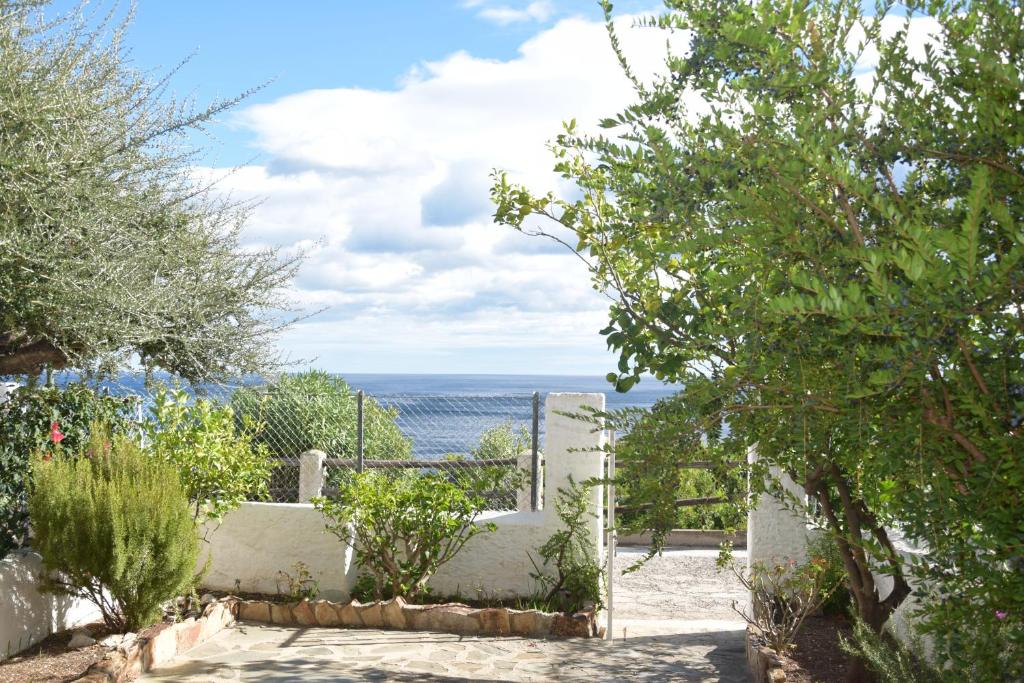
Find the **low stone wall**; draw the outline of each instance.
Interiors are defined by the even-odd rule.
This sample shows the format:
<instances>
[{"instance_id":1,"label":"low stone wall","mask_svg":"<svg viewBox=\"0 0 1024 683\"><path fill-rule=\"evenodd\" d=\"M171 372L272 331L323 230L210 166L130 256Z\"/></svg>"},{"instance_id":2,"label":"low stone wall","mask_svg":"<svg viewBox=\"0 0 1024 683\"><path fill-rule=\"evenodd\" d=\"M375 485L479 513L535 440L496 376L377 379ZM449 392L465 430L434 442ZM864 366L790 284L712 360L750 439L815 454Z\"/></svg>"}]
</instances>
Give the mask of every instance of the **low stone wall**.
<instances>
[{"instance_id":1,"label":"low stone wall","mask_svg":"<svg viewBox=\"0 0 1024 683\"><path fill-rule=\"evenodd\" d=\"M38 590L38 580L42 572L42 558L34 552L23 550L12 553L0 561L0 661L29 647L50 635L101 618L98 609L91 603L80 599L43 593Z\"/></svg>"},{"instance_id":2,"label":"low stone wall","mask_svg":"<svg viewBox=\"0 0 1024 683\"><path fill-rule=\"evenodd\" d=\"M536 610L513 610L502 607L478 609L459 604L412 605L400 597L385 601L376 601L364 604L354 600L342 603L322 600L285 603L257 600L237 602L237 617L241 620L288 626L310 626L432 631L467 635L545 637L576 637L587 638L602 635L593 611L580 612L572 615L547 613Z\"/></svg>"},{"instance_id":3,"label":"low stone wall","mask_svg":"<svg viewBox=\"0 0 1024 683\"><path fill-rule=\"evenodd\" d=\"M87 672L75 680L87 683L120 683L131 680L138 674L170 661L179 655L208 640L225 628L235 623L239 601L233 597L207 604L200 619L190 618L175 624L160 624L149 633L133 639L111 651L104 659L92 665Z\"/></svg>"},{"instance_id":4,"label":"low stone wall","mask_svg":"<svg viewBox=\"0 0 1024 683\"><path fill-rule=\"evenodd\" d=\"M746 652L748 664L754 683L783 683L787 682L787 676L780 658L773 650L761 644L760 635L756 628L748 625L745 638L746 644Z\"/></svg>"}]
</instances>

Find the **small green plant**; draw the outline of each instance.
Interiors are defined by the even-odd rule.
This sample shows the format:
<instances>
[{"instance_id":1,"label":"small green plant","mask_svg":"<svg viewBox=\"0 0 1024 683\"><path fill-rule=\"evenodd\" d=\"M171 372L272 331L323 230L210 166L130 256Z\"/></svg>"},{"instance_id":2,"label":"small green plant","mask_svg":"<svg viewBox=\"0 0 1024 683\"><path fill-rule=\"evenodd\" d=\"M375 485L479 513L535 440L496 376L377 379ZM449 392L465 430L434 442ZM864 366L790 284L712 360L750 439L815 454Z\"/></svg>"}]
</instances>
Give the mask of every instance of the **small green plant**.
<instances>
[{"instance_id":1,"label":"small green plant","mask_svg":"<svg viewBox=\"0 0 1024 683\"><path fill-rule=\"evenodd\" d=\"M147 454L137 443L122 435L110 435L104 428L93 426L87 443L78 453L68 454L58 447L39 453L32 464L33 488L29 498L29 509L34 529L34 547L40 552L47 575L42 584L43 590L84 598L97 606L107 626L118 631L136 630L152 623L161 617L161 604L191 587L199 549L192 514L176 468Z\"/></svg>"},{"instance_id":2,"label":"small green plant","mask_svg":"<svg viewBox=\"0 0 1024 683\"><path fill-rule=\"evenodd\" d=\"M717 563L720 571L728 568L751 594L751 608L739 607L734 600L732 608L749 624L759 629L768 646L781 655L787 655L792 648L796 636L807 617L818 610L839 584L831 578L823 561L813 560L802 565L791 559L775 563L754 562L748 567L740 567L733 558L731 544L723 543Z\"/></svg>"},{"instance_id":3,"label":"small green plant","mask_svg":"<svg viewBox=\"0 0 1024 683\"><path fill-rule=\"evenodd\" d=\"M852 656L861 659L869 670L874 674L878 683L940 683L944 681L963 680L958 676L944 673L928 664L920 638L914 637L906 644L902 643L888 632L876 633L865 625L861 619L855 619L853 626L853 638L849 639L840 634L839 644L842 650Z\"/></svg>"},{"instance_id":4,"label":"small green plant","mask_svg":"<svg viewBox=\"0 0 1024 683\"><path fill-rule=\"evenodd\" d=\"M314 578L307 565L301 560L292 565L292 574L283 570L278 572L278 578L277 587L278 593L288 595L293 601L299 601L304 599L313 600L319 595L319 582ZM288 588L285 592L281 590L282 584Z\"/></svg>"},{"instance_id":5,"label":"small green plant","mask_svg":"<svg viewBox=\"0 0 1024 683\"><path fill-rule=\"evenodd\" d=\"M265 446L254 441L259 425L247 419L236 422L231 406L219 406L206 399L191 399L185 391L178 389L161 389L155 393L151 419L145 427L150 450L156 457L174 465L179 473L196 521L217 520L246 500L268 497L268 482L273 465Z\"/></svg>"},{"instance_id":6,"label":"small green plant","mask_svg":"<svg viewBox=\"0 0 1024 683\"><path fill-rule=\"evenodd\" d=\"M384 586L382 590L378 590L378 583L371 574L363 573L357 577L350 591L350 597L361 602L368 602L377 599L389 599L393 597L389 592L389 586Z\"/></svg>"},{"instance_id":7,"label":"small green plant","mask_svg":"<svg viewBox=\"0 0 1024 683\"><path fill-rule=\"evenodd\" d=\"M824 586L837 586L828 596L820 608L824 614L848 614L852 598L846 583L847 575L839 549L833 537L826 533L822 533L809 541L807 545L807 553L810 561L822 567Z\"/></svg>"},{"instance_id":8,"label":"small green plant","mask_svg":"<svg viewBox=\"0 0 1024 683\"><path fill-rule=\"evenodd\" d=\"M541 595L537 596L548 610L575 611L592 606L599 610L603 605L602 588L603 571L597 560L597 551L590 533L589 519L595 516L590 509L589 486L577 484L570 477L568 489L560 488L555 503L556 513L563 525L537 551L541 559L540 565L531 554L530 558L535 570L530 575L539 585Z\"/></svg>"},{"instance_id":9,"label":"small green plant","mask_svg":"<svg viewBox=\"0 0 1024 683\"><path fill-rule=\"evenodd\" d=\"M432 575L459 552L468 540L479 534L495 531L494 523L478 524L474 522L486 504L482 497L461 487L439 474L397 473L369 471L364 473L344 472L337 477L338 491L335 497L314 499L314 505L325 515L328 530L354 549L356 562L373 580L373 596L380 600L385 594L413 599L428 591L426 584Z\"/></svg>"}]
</instances>

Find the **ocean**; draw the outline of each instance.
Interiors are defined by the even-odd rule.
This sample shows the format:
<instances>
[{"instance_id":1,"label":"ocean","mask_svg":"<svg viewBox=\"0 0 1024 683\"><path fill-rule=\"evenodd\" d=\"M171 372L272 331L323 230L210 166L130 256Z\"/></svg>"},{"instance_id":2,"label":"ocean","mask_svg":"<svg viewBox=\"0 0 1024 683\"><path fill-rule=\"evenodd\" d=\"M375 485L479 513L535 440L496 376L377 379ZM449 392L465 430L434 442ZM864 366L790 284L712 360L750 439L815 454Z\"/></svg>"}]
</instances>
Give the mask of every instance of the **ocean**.
<instances>
[{"instance_id":1,"label":"ocean","mask_svg":"<svg viewBox=\"0 0 1024 683\"><path fill-rule=\"evenodd\" d=\"M604 377L543 375L459 374L371 374L353 373L342 375L354 389L363 389L367 395L425 395L466 397L471 396L483 397L492 396L529 395L538 391L542 398L550 392L571 392L604 393L608 410L630 407L650 407L658 400L677 392L680 387L662 383L647 377L626 393L618 393Z\"/></svg>"}]
</instances>

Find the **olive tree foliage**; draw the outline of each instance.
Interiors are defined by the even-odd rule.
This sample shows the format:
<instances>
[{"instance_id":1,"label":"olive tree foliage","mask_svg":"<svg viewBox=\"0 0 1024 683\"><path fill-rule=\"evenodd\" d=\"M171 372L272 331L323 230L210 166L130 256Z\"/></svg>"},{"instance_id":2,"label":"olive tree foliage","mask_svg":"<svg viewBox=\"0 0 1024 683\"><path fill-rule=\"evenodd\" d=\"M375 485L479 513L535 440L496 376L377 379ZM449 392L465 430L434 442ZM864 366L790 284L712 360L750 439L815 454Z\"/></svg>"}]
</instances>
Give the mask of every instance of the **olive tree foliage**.
<instances>
[{"instance_id":1,"label":"olive tree foliage","mask_svg":"<svg viewBox=\"0 0 1024 683\"><path fill-rule=\"evenodd\" d=\"M43 20L44 3L0 2L0 375L37 374L45 367L114 370L135 356L146 368L161 368L195 381L263 370L274 363L272 338L282 326L280 312L290 308L284 290L298 264L298 257L282 257L273 249L243 249L238 238L248 207L219 197L194 172L198 151L188 145L187 137L243 98L233 98L198 109L167 94L169 76L155 80L129 66L123 42L127 23L97 22L82 9L57 20Z\"/></svg>"},{"instance_id":2,"label":"olive tree foliage","mask_svg":"<svg viewBox=\"0 0 1024 683\"><path fill-rule=\"evenodd\" d=\"M619 353L618 389L627 390L645 372L686 384L676 423L695 435L725 424L727 437L690 441L713 457L745 461L746 449L757 443L759 459L750 472L755 489L778 489L767 468L775 464L802 486L838 543L859 616L876 632L910 590L888 529L898 526L931 550L914 568L929 595L926 624L958 666L1020 667L1024 613L1021 504L1024 491L1024 287L1022 58L1024 43L1020 7L1014 2L880 4L870 15L856 2L670 0L664 13L645 22L689 43L669 54L662 74L642 79L631 70L608 18L612 44L635 87L636 102L602 124L607 133L587 136L570 124L554 146L559 173L579 187L579 199L537 196L498 173L493 191L498 222L568 243L589 265L597 288L613 296L606 341ZM920 16L929 16L936 32L922 51L914 48ZM890 574L895 589L883 594L870 569Z\"/></svg>"}]
</instances>

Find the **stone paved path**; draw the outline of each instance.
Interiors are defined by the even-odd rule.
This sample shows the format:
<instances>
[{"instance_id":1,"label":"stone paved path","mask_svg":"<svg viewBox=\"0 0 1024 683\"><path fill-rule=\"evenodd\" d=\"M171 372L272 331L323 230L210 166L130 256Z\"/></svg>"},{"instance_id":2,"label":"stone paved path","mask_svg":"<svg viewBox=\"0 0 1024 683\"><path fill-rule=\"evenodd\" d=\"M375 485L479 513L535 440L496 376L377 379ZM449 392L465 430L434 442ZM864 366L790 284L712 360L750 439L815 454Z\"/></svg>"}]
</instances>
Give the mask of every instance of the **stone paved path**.
<instances>
[{"instance_id":1,"label":"stone paved path","mask_svg":"<svg viewBox=\"0 0 1024 683\"><path fill-rule=\"evenodd\" d=\"M244 623L226 630L174 662L142 677L144 681L183 681L192 683L230 681L299 681L315 683L333 681L619 681L643 680L747 682L743 645L743 623L727 616L730 599L743 596L727 578L706 573L704 564L714 563L713 555L695 551L675 551L644 569L617 581L616 640L551 640L516 638L487 638L416 632L282 627ZM680 586L688 584L698 599L681 602L674 593ZM660 601L652 592L658 592L671 608L647 611ZM626 548L621 557L620 567L636 553ZM693 581L699 581L702 590L693 589ZM673 592L659 593L661 585Z\"/></svg>"}]
</instances>

